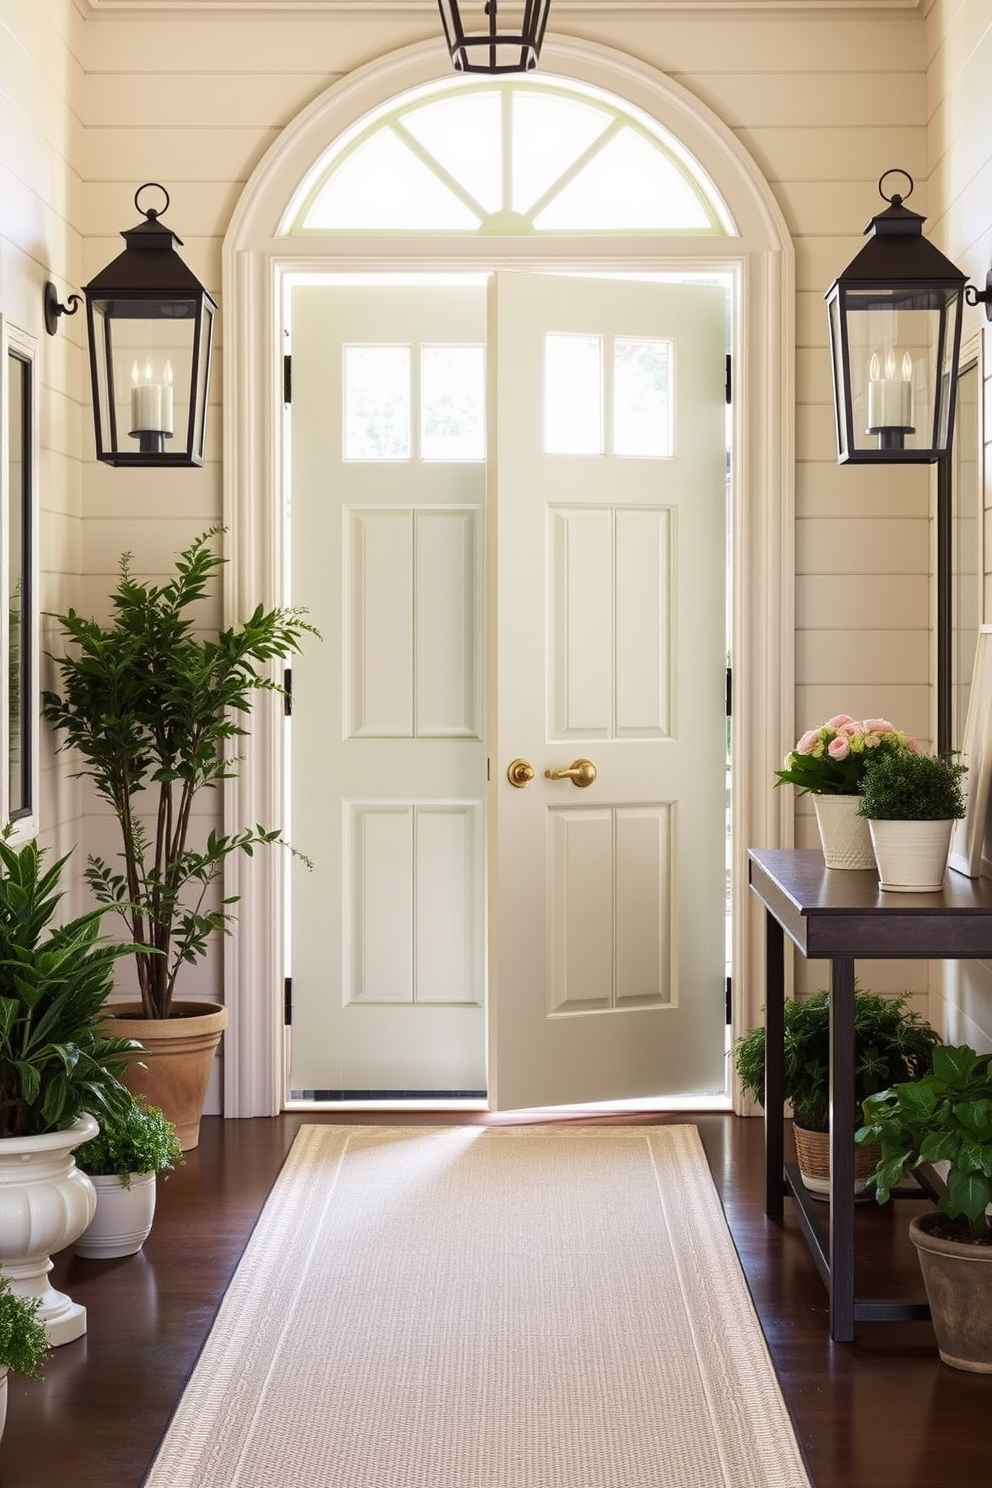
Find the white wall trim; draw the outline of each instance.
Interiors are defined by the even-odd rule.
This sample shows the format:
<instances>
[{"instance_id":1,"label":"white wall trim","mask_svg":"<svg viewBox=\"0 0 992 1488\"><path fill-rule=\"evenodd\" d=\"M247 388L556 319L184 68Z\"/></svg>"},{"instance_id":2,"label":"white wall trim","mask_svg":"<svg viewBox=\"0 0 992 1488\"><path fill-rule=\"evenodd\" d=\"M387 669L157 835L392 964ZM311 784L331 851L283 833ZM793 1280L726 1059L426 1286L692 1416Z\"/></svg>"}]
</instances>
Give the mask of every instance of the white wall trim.
<instances>
[{"instance_id":1,"label":"white wall trim","mask_svg":"<svg viewBox=\"0 0 992 1488\"><path fill-rule=\"evenodd\" d=\"M737 276L740 303L734 332L735 418L733 626L735 641L734 955L735 1033L758 1022L764 984L762 922L747 892L746 847L792 845L792 803L770 789L772 771L793 734L794 252L788 229L769 186L732 131L684 87L630 56L585 42L548 37L541 71L597 86L646 111L694 154L727 204L740 236L726 239L580 240L571 244L406 241L401 237L371 242L276 238L277 227L300 180L341 132L373 109L411 88L450 76L447 58L434 41L404 48L355 71L316 99L283 131L250 177L235 210L223 247L225 521L228 527L228 620L257 604L283 603L282 289L289 272L386 267L463 267L523 262L578 266L732 268ZM226 946L225 991L231 1019L226 1045L224 1110L227 1116L271 1115L283 1101L282 1000L284 955L282 913L285 854L271 852L232 866L225 892L241 894L236 933ZM248 758L239 779L228 785L228 821L278 822L282 816L283 730L276 699L264 698L255 715Z\"/></svg>"}]
</instances>

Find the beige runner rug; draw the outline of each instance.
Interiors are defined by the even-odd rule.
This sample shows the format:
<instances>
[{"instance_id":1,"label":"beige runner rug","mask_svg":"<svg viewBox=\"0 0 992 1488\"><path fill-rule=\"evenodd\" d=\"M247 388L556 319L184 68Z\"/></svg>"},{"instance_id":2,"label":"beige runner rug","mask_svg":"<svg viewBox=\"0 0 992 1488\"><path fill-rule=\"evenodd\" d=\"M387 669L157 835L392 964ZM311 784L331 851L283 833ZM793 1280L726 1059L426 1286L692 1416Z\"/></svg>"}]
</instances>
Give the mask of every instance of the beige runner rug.
<instances>
[{"instance_id":1,"label":"beige runner rug","mask_svg":"<svg viewBox=\"0 0 992 1488\"><path fill-rule=\"evenodd\" d=\"M145 1488L808 1488L809 1482L695 1127L349 1127L310 1125L302 1127L258 1222L148 1477Z\"/></svg>"}]
</instances>

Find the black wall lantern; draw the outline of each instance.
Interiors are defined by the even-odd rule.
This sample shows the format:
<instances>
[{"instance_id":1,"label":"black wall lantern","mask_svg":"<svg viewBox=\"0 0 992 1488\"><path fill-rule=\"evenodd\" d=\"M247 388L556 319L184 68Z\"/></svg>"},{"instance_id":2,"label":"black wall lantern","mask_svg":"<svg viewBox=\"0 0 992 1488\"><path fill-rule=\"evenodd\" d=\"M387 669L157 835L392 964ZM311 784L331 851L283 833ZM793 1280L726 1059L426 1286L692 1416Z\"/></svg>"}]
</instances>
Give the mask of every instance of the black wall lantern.
<instances>
[{"instance_id":1,"label":"black wall lantern","mask_svg":"<svg viewBox=\"0 0 992 1488\"><path fill-rule=\"evenodd\" d=\"M496 0L465 0L466 9L472 13L472 19L464 20L459 0L437 0L450 56L456 72L492 75L532 71L537 66L550 8L550 0L503 0L498 14Z\"/></svg>"},{"instance_id":2,"label":"black wall lantern","mask_svg":"<svg viewBox=\"0 0 992 1488\"><path fill-rule=\"evenodd\" d=\"M886 196L882 185L891 174L905 176L911 194L914 182L906 171L887 171L878 182L879 193L888 204L864 229L869 241L830 287L827 298L839 463L930 463L947 457L951 445L964 302L986 304L986 314L992 319L988 282L984 294L966 285L966 277L921 233L925 218L907 208L901 195Z\"/></svg>"},{"instance_id":3,"label":"black wall lantern","mask_svg":"<svg viewBox=\"0 0 992 1488\"><path fill-rule=\"evenodd\" d=\"M146 220L122 234L127 249L83 287L85 294L97 459L116 466L200 466L203 462L210 361L216 303L175 251L182 241L158 221L169 205L169 193L156 183L146 183L135 193L134 204ZM59 304L54 284L48 283L45 294L46 329L54 336L60 314L75 313L80 296L70 296L67 306ZM139 198L147 190L161 191L166 203L158 209L140 209Z\"/></svg>"}]
</instances>

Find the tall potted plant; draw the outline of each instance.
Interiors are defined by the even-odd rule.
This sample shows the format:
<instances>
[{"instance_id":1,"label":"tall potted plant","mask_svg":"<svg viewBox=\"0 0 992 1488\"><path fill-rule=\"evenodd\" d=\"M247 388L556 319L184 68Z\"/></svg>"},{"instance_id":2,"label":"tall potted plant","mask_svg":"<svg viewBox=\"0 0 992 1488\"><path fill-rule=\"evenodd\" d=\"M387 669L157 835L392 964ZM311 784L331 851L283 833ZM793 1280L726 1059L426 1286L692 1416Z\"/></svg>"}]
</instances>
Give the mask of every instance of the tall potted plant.
<instances>
[{"instance_id":1,"label":"tall potted plant","mask_svg":"<svg viewBox=\"0 0 992 1488\"><path fill-rule=\"evenodd\" d=\"M882 890L898 892L934 892L942 887L954 821L965 814L962 780L967 768L942 755L909 753L880 757L872 762L865 775L858 804L859 814L867 820Z\"/></svg>"},{"instance_id":2,"label":"tall potted plant","mask_svg":"<svg viewBox=\"0 0 992 1488\"><path fill-rule=\"evenodd\" d=\"M930 1068L917 1082L896 1084L864 1101L862 1126L856 1133L857 1143L877 1144L881 1154L869 1182L881 1204L905 1177L924 1164L947 1164L946 1183L936 1210L911 1219L909 1235L917 1251L929 1300L940 1355L948 1365L974 1372L992 1374L992 1059L965 1045L935 1047Z\"/></svg>"},{"instance_id":3,"label":"tall potted plant","mask_svg":"<svg viewBox=\"0 0 992 1488\"><path fill-rule=\"evenodd\" d=\"M103 1021L118 958L131 949L100 937L103 908L55 925L62 894L58 884L65 857L46 870L42 853L32 840L17 849L0 835L0 1259L18 1296L39 1302L39 1316L53 1345L69 1342L86 1330L86 1310L49 1284L50 1254L71 1244L92 1218L96 1200L91 1182L74 1164L73 1150L98 1132L98 1121L123 1109L132 1097L119 1078L135 1045L128 1039L106 1036Z\"/></svg>"},{"instance_id":4,"label":"tall potted plant","mask_svg":"<svg viewBox=\"0 0 992 1488\"><path fill-rule=\"evenodd\" d=\"M917 751L916 740L881 717L857 720L846 714L839 714L803 733L784 761L782 769L776 771L776 785L794 783L800 795L812 795L826 867L850 869L874 868L875 861L867 825L858 815L858 797L869 765L879 757Z\"/></svg>"},{"instance_id":5,"label":"tall potted plant","mask_svg":"<svg viewBox=\"0 0 992 1488\"><path fill-rule=\"evenodd\" d=\"M211 546L223 529L212 527L179 555L172 577L158 586L134 577L129 554L122 555L109 624L86 618L71 609L55 617L68 649L55 659L61 688L44 693L44 715L82 762L80 771L112 811L118 831L120 867L95 854L88 858L85 877L98 902L122 917L134 948L140 1004L120 1006L117 1026L142 1041L147 1068L129 1073L128 1080L175 1123L184 1150L195 1146L213 1055L227 1021L224 1006L175 997L180 971L205 956L211 935L231 929L233 899L215 900L226 859L281 840L279 831L256 824L196 836L194 810L197 798L238 774L237 742L245 736L255 692L280 687L265 668L299 649L304 633L314 632L299 609L256 609L240 625L205 633L199 606L224 559Z\"/></svg>"}]
</instances>

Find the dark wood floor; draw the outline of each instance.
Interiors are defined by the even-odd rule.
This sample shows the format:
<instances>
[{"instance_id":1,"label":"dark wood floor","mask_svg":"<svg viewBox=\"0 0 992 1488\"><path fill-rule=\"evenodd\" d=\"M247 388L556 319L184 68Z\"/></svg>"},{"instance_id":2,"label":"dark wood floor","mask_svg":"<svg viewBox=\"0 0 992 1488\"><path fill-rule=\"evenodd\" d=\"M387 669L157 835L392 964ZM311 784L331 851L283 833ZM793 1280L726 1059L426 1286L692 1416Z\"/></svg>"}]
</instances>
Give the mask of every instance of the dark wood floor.
<instances>
[{"instance_id":1,"label":"dark wood floor","mask_svg":"<svg viewBox=\"0 0 992 1488\"><path fill-rule=\"evenodd\" d=\"M54 1283L88 1307L87 1336L53 1352L42 1383L12 1378L7 1426L0 1447L0 1488L138 1488L263 1202L301 1121L336 1118L293 1114L269 1120L204 1120L200 1146L160 1191L155 1229L140 1255L116 1262L81 1261L66 1253L55 1259ZM992 1378L951 1370L939 1362L928 1323L863 1324L853 1345L832 1345L827 1336L825 1293L791 1212L780 1225L765 1220L762 1203L762 1123L720 1115L641 1120L691 1120L700 1131L778 1374L817 1488L941 1488L989 1481ZM880 1295L920 1291L916 1258L904 1235L911 1206L900 1204L895 1214L866 1205L858 1216L859 1290ZM352 1484L286 1484L284 1488L359 1488Z\"/></svg>"}]
</instances>

